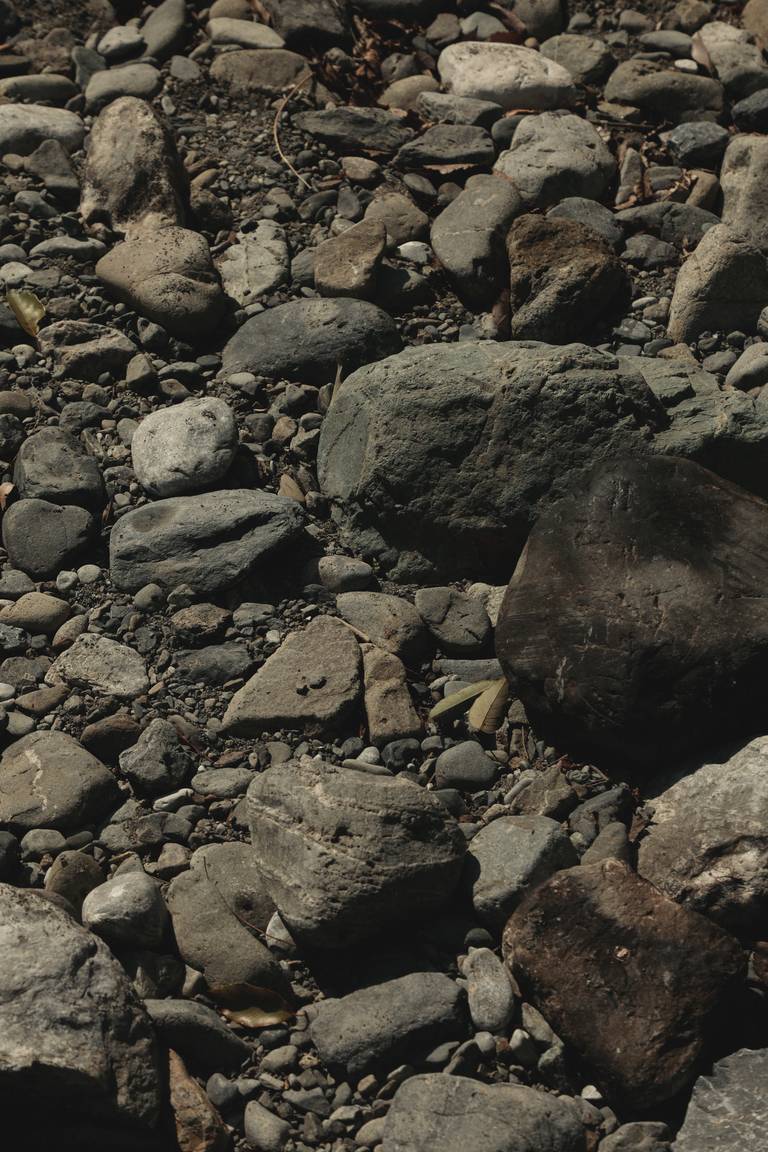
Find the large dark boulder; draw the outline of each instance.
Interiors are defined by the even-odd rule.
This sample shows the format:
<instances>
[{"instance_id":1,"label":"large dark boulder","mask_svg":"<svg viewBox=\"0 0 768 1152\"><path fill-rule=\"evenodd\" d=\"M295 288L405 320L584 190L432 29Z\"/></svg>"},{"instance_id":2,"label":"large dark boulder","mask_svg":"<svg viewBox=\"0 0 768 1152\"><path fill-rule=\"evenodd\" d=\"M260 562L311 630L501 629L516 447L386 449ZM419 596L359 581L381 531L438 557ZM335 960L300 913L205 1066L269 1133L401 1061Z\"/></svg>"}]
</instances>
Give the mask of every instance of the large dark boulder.
<instances>
[{"instance_id":1,"label":"large dark boulder","mask_svg":"<svg viewBox=\"0 0 768 1152\"><path fill-rule=\"evenodd\" d=\"M768 504L692 462L671 456L611 462L596 468L583 486L549 508L536 523L503 600L496 634L497 654L539 735L574 755L594 758L608 768L623 768L630 762L652 771L659 758L671 757L710 736L762 726L768 676Z\"/></svg>"}]
</instances>

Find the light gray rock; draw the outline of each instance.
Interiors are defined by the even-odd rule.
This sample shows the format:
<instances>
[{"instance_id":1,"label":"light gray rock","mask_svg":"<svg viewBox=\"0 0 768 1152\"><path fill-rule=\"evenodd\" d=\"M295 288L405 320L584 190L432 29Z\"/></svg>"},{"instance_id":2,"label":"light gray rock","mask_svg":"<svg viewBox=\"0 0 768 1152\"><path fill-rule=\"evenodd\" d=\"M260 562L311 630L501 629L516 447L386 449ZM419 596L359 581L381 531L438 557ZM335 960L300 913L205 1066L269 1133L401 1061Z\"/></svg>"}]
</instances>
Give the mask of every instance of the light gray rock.
<instances>
[{"instance_id":1,"label":"light gray rock","mask_svg":"<svg viewBox=\"0 0 768 1152\"><path fill-rule=\"evenodd\" d=\"M365 221L383 224L387 235L387 249L391 250L407 242L420 239L426 236L429 224L429 218L415 203L411 197L399 191L385 187L373 196L365 211Z\"/></svg>"},{"instance_id":2,"label":"light gray rock","mask_svg":"<svg viewBox=\"0 0 768 1152\"><path fill-rule=\"evenodd\" d=\"M428 636L421 615L411 603L400 597L378 592L361 591L341 593L337 598L337 609L342 618L365 635L370 641L401 658L407 664L417 662L429 646Z\"/></svg>"},{"instance_id":3,"label":"light gray rock","mask_svg":"<svg viewBox=\"0 0 768 1152\"><path fill-rule=\"evenodd\" d=\"M175 336L197 342L217 326L225 310L225 300L207 243L200 234L183 228L167 227L155 229L117 245L97 263L95 273L115 297Z\"/></svg>"},{"instance_id":4,"label":"light gray rock","mask_svg":"<svg viewBox=\"0 0 768 1152\"><path fill-rule=\"evenodd\" d=\"M263 49L239 49L223 52L214 59L209 73L212 80L226 88L232 97L248 97L255 93L272 94L276 95L290 91L299 81L306 92L307 82L311 75L305 56L278 48Z\"/></svg>"},{"instance_id":5,"label":"light gray rock","mask_svg":"<svg viewBox=\"0 0 768 1152\"><path fill-rule=\"evenodd\" d=\"M446 93L427 91L421 93L416 104L416 110L428 120L438 123L461 123L476 124L489 129L504 113L500 105L492 101L475 99L468 97L456 96Z\"/></svg>"},{"instance_id":6,"label":"light gray rock","mask_svg":"<svg viewBox=\"0 0 768 1152\"><path fill-rule=\"evenodd\" d=\"M228 588L254 572L302 534L302 514L296 502L267 492L234 489L221 492L184 497L176 497L146 505L126 514L115 525L110 536L110 567L112 578L118 587L134 592L151 582L168 589L188 583L195 592L208 593Z\"/></svg>"},{"instance_id":7,"label":"light gray rock","mask_svg":"<svg viewBox=\"0 0 768 1152\"><path fill-rule=\"evenodd\" d=\"M693 36L694 45L703 50L712 68L731 99L739 100L768 87L768 72L762 52L749 31L715 19L704 24Z\"/></svg>"},{"instance_id":8,"label":"light gray rock","mask_svg":"<svg viewBox=\"0 0 768 1152\"><path fill-rule=\"evenodd\" d=\"M437 1073L411 1077L397 1090L386 1119L382 1152L433 1152L438 1148L446 1152L542 1152L581 1152L584 1146L583 1127L577 1107L572 1101L523 1086L503 1084L489 1085L460 1076Z\"/></svg>"},{"instance_id":9,"label":"light gray rock","mask_svg":"<svg viewBox=\"0 0 768 1152\"><path fill-rule=\"evenodd\" d=\"M132 96L124 96L111 103L96 118L90 132L80 203L80 213L85 223L104 222L115 231L131 236L143 230L185 225L188 194L188 181L171 132L149 103Z\"/></svg>"},{"instance_id":10,"label":"light gray rock","mask_svg":"<svg viewBox=\"0 0 768 1152\"><path fill-rule=\"evenodd\" d=\"M83 902L82 915L83 924L102 938L111 946L158 950L162 945L168 922L168 913L157 883L142 870L118 875L90 891Z\"/></svg>"},{"instance_id":11,"label":"light gray rock","mask_svg":"<svg viewBox=\"0 0 768 1152\"><path fill-rule=\"evenodd\" d=\"M0 1066L4 1090L12 1096L14 1108L26 1114L25 1129L33 1145L46 1131L52 1142L46 1146L87 1146L94 1129L106 1141L133 1136L138 1148L161 1121L161 1059L150 1022L120 966L104 943L80 926L68 913L40 895L3 884L0 888L0 919L3 925L2 992L0 996ZM41 1111L41 1098L50 1106Z\"/></svg>"},{"instance_id":12,"label":"light gray rock","mask_svg":"<svg viewBox=\"0 0 768 1152\"><path fill-rule=\"evenodd\" d=\"M365 709L370 742L378 746L397 740L419 737L422 733L422 723L414 707L408 687L405 667L396 656L375 645L363 644L361 648L363 659Z\"/></svg>"},{"instance_id":13,"label":"light gray rock","mask_svg":"<svg viewBox=\"0 0 768 1152\"><path fill-rule=\"evenodd\" d=\"M720 177L723 194L722 222L734 231L745 237L764 252L768 252L768 190L768 138L762 135L741 133L731 137L723 159Z\"/></svg>"},{"instance_id":14,"label":"light gray rock","mask_svg":"<svg viewBox=\"0 0 768 1152\"><path fill-rule=\"evenodd\" d=\"M452 94L493 101L505 109L522 108L537 110L568 107L574 101L576 90L572 77L563 67L529 48L504 43L472 41L450 45L442 51L438 59L438 69L443 86Z\"/></svg>"},{"instance_id":15,"label":"light gray rock","mask_svg":"<svg viewBox=\"0 0 768 1152\"><path fill-rule=\"evenodd\" d=\"M462 834L439 800L404 779L371 775L316 762L272 767L256 777L248 790L248 811L255 857L269 894L293 936L311 946L337 949L386 929L388 925L410 918L422 919L449 900L459 878L465 846Z\"/></svg>"},{"instance_id":16,"label":"light gray rock","mask_svg":"<svg viewBox=\"0 0 768 1152\"><path fill-rule=\"evenodd\" d=\"M218 268L226 294L242 305L250 303L258 297L271 292L289 279L290 266L289 250L284 228L272 220L260 221L253 232L238 234L238 242L226 249L218 264Z\"/></svg>"},{"instance_id":17,"label":"light gray rock","mask_svg":"<svg viewBox=\"0 0 768 1152\"><path fill-rule=\"evenodd\" d=\"M761 342L748 346L729 370L726 375L724 383L726 388L734 388L745 391L757 387L761 387L768 382L768 343Z\"/></svg>"},{"instance_id":18,"label":"light gray rock","mask_svg":"<svg viewBox=\"0 0 768 1152\"><path fill-rule=\"evenodd\" d=\"M556 821L542 816L502 816L481 829L471 841L468 849L467 878L471 888L473 905L478 918L494 930L501 931L509 916L528 892L561 869L578 864L578 856L569 838Z\"/></svg>"},{"instance_id":19,"label":"light gray rock","mask_svg":"<svg viewBox=\"0 0 768 1152\"><path fill-rule=\"evenodd\" d=\"M616 63L608 45L601 39L569 33L562 33L545 40L540 46L541 54L565 68L571 75L575 83L581 85L601 83Z\"/></svg>"},{"instance_id":20,"label":"light gray rock","mask_svg":"<svg viewBox=\"0 0 768 1152\"><path fill-rule=\"evenodd\" d=\"M69 152L77 151L81 145L85 134L85 126L79 116L67 110L50 108L34 104L20 104L8 103L0 106L0 152L28 155L46 140L56 140Z\"/></svg>"},{"instance_id":21,"label":"light gray rock","mask_svg":"<svg viewBox=\"0 0 768 1152\"><path fill-rule=\"evenodd\" d=\"M696 249L687 259L679 271L670 307L668 333L672 340L686 342L694 339L704 331L730 331L736 326L746 331L754 331L760 312L768 303L768 264L765 256L758 248L725 225L718 225L708 231Z\"/></svg>"},{"instance_id":22,"label":"light gray rock","mask_svg":"<svg viewBox=\"0 0 768 1152\"><path fill-rule=\"evenodd\" d=\"M102 763L88 752L72 737L60 731L38 731L22 737L7 748L0 760L0 824L21 832L36 828L50 828L72 833L95 822L119 802L119 791L114 777Z\"/></svg>"},{"instance_id":23,"label":"light gray rock","mask_svg":"<svg viewBox=\"0 0 768 1152\"><path fill-rule=\"evenodd\" d=\"M65 320L52 323L41 329L38 341L41 352L52 360L54 375L59 378L65 377L94 382L106 371L121 375L138 351L132 340L117 329L84 321Z\"/></svg>"},{"instance_id":24,"label":"light gray rock","mask_svg":"<svg viewBox=\"0 0 768 1152\"><path fill-rule=\"evenodd\" d=\"M515 995L507 970L499 958L488 948L471 948L461 967L461 972L467 982L467 994L469 1009L473 1025L477 1031L487 1031L493 1034L505 1032L514 1012Z\"/></svg>"},{"instance_id":25,"label":"light gray rock","mask_svg":"<svg viewBox=\"0 0 768 1152\"><path fill-rule=\"evenodd\" d=\"M46 678L46 682L50 684L65 682L100 694L129 699L142 695L150 687L144 660L135 650L106 636L89 633L85 633L77 637L73 644L56 658Z\"/></svg>"},{"instance_id":26,"label":"light gray rock","mask_svg":"<svg viewBox=\"0 0 768 1152\"><path fill-rule=\"evenodd\" d=\"M156 410L145 417L136 430L131 442L132 463L137 477L144 488L154 496L163 497L179 496L211 487L225 475L234 460L237 448L237 430L233 411L225 401L216 397L206 396Z\"/></svg>"},{"instance_id":27,"label":"light gray rock","mask_svg":"<svg viewBox=\"0 0 768 1152\"><path fill-rule=\"evenodd\" d=\"M90 112L97 111L120 97L129 96L146 100L152 99L162 88L162 76L158 69L147 63L140 62L127 64L116 68L101 70L93 74L86 85L85 94L85 109Z\"/></svg>"},{"instance_id":28,"label":"light gray rock","mask_svg":"<svg viewBox=\"0 0 768 1152\"><path fill-rule=\"evenodd\" d=\"M359 645L353 633L339 622L325 617L320 617L309 624L303 631L290 633L279 648L231 699L223 719L224 729L236 735L257 735L264 731L285 728L316 734L340 731L356 714L361 690L361 657Z\"/></svg>"},{"instance_id":29,"label":"light gray rock","mask_svg":"<svg viewBox=\"0 0 768 1152\"><path fill-rule=\"evenodd\" d=\"M722 764L706 764L670 786L650 801L653 811L653 821L639 847L638 871L668 895L705 915L730 931L748 934L759 929L768 908L768 737L759 737Z\"/></svg>"},{"instance_id":30,"label":"light gray rock","mask_svg":"<svg viewBox=\"0 0 768 1152\"><path fill-rule=\"evenodd\" d=\"M221 16L209 19L206 30L209 38L213 44L233 44L245 48L282 48L285 42L282 37L269 26L254 21Z\"/></svg>"},{"instance_id":31,"label":"light gray rock","mask_svg":"<svg viewBox=\"0 0 768 1152\"><path fill-rule=\"evenodd\" d=\"M320 1001L310 1026L311 1036L323 1062L355 1079L375 1069L390 1068L404 1062L416 1063L438 1045L447 1041L464 1039L469 1029L465 995L456 983L441 973L417 972L354 992L339 999Z\"/></svg>"},{"instance_id":32,"label":"light gray rock","mask_svg":"<svg viewBox=\"0 0 768 1152\"><path fill-rule=\"evenodd\" d=\"M578 196L599 200L605 196L616 172L616 164L612 154L592 124L576 115L565 112L546 112L536 116L525 117L517 128L509 148L498 156L494 170L512 181L527 208L551 206L566 197Z\"/></svg>"},{"instance_id":33,"label":"light gray rock","mask_svg":"<svg viewBox=\"0 0 768 1152\"><path fill-rule=\"evenodd\" d=\"M313 267L315 287L321 295L332 297L348 296L363 299L375 296L379 266L387 239L386 227L383 221L369 218L362 220L337 236L332 237L318 246L314 253Z\"/></svg>"},{"instance_id":34,"label":"light gray rock","mask_svg":"<svg viewBox=\"0 0 768 1152\"><path fill-rule=\"evenodd\" d=\"M758 1147L764 1137L766 1118L765 1085L768 1074L768 1049L742 1049L715 1063L712 1074L701 1077L696 1081L684 1121L674 1144L674 1152L747 1152Z\"/></svg>"}]
</instances>

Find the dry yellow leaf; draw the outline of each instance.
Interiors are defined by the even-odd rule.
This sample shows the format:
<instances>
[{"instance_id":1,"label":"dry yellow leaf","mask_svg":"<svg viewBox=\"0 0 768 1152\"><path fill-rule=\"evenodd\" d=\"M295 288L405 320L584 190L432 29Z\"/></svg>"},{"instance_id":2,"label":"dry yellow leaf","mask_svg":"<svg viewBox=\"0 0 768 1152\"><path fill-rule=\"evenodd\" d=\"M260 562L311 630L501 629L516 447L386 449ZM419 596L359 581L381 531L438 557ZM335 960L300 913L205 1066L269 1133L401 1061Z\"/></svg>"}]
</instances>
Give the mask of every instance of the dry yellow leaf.
<instances>
[{"instance_id":1,"label":"dry yellow leaf","mask_svg":"<svg viewBox=\"0 0 768 1152\"><path fill-rule=\"evenodd\" d=\"M491 735L496 732L503 722L508 704L510 694L509 685L505 677L501 677L476 698L468 714L468 722L470 727L482 733Z\"/></svg>"},{"instance_id":2,"label":"dry yellow leaf","mask_svg":"<svg viewBox=\"0 0 768 1152\"><path fill-rule=\"evenodd\" d=\"M445 697L432 708L428 717L433 720L462 709L469 702L497 683L495 680L481 680Z\"/></svg>"},{"instance_id":3,"label":"dry yellow leaf","mask_svg":"<svg viewBox=\"0 0 768 1152\"><path fill-rule=\"evenodd\" d=\"M6 293L6 302L14 314L20 326L27 334L36 339L39 332L39 323L45 315L45 307L34 293L26 290L18 289L8 289Z\"/></svg>"}]
</instances>

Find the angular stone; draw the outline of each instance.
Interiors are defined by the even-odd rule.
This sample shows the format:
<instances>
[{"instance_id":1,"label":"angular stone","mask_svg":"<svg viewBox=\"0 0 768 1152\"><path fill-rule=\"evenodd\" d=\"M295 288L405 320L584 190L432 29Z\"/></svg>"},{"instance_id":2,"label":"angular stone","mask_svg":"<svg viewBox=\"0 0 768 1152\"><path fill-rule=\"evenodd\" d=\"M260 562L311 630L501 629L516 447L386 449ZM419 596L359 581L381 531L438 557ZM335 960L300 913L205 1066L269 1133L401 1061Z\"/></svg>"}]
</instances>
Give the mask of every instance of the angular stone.
<instances>
[{"instance_id":1,"label":"angular stone","mask_svg":"<svg viewBox=\"0 0 768 1152\"><path fill-rule=\"evenodd\" d=\"M396 166L407 169L414 169L433 166L454 165L471 167L492 165L497 154L491 137L483 128L470 125L444 125L429 127L421 136L407 143L400 148L395 159Z\"/></svg>"},{"instance_id":2,"label":"angular stone","mask_svg":"<svg viewBox=\"0 0 768 1152\"><path fill-rule=\"evenodd\" d=\"M337 598L337 608L342 618L365 635L375 644L399 657L407 663L418 661L428 646L428 639L422 618L414 606L403 598L383 593L363 591L342 593Z\"/></svg>"},{"instance_id":3,"label":"angular stone","mask_svg":"<svg viewBox=\"0 0 768 1152\"><path fill-rule=\"evenodd\" d=\"M506 109L519 108L538 110L567 107L574 101L576 90L572 77L563 67L529 48L504 43L471 41L450 45L442 51L438 59L438 69L443 86L452 94L492 101Z\"/></svg>"},{"instance_id":4,"label":"angular stone","mask_svg":"<svg viewBox=\"0 0 768 1152\"><path fill-rule=\"evenodd\" d=\"M385 225L379 220L366 219L318 246L314 256L314 269L315 287L321 295L333 297L349 296L364 299L372 298L375 294L378 268L384 251L387 235Z\"/></svg>"},{"instance_id":5,"label":"angular stone","mask_svg":"<svg viewBox=\"0 0 768 1152\"><path fill-rule=\"evenodd\" d=\"M105 945L52 902L36 894L3 884L0 889L4 960L0 1001L0 1076L4 1094L13 1099L13 1108L25 1114L25 1131L32 1147L120 1146L129 1138L140 1148L160 1122L162 1082L158 1049L150 1023L121 967ZM40 1110L40 1099L45 1099L50 1107Z\"/></svg>"},{"instance_id":6,"label":"angular stone","mask_svg":"<svg viewBox=\"0 0 768 1152\"><path fill-rule=\"evenodd\" d=\"M438 92L426 91L419 96L416 107L417 111L428 120L439 123L476 124L489 129L504 114L501 106L493 101L481 100Z\"/></svg>"},{"instance_id":7,"label":"angular stone","mask_svg":"<svg viewBox=\"0 0 768 1152\"><path fill-rule=\"evenodd\" d=\"M338 949L382 931L397 922L411 918L422 920L449 900L459 878L465 846L464 837L439 800L406 780L343 769L314 761L310 764L292 764L271 768L256 776L248 791L249 820L255 856L269 894L291 932L308 946Z\"/></svg>"},{"instance_id":8,"label":"angular stone","mask_svg":"<svg viewBox=\"0 0 768 1152\"><path fill-rule=\"evenodd\" d=\"M704 50L710 65L732 99L743 98L768 87L768 71L761 50L754 42L749 30L735 27L722 21L708 21L695 34L693 40L696 47Z\"/></svg>"},{"instance_id":9,"label":"angular stone","mask_svg":"<svg viewBox=\"0 0 768 1152\"><path fill-rule=\"evenodd\" d=\"M764 252L768 252L768 192L765 187L768 180L768 138L762 135L739 134L731 138L723 160L720 177L723 194L722 222L741 235Z\"/></svg>"},{"instance_id":10,"label":"angular stone","mask_svg":"<svg viewBox=\"0 0 768 1152\"><path fill-rule=\"evenodd\" d=\"M702 1076L697 1079L684 1121L674 1145L676 1152L746 1152L751 1148L757 1148L764 1137L766 1120L765 1085L768 1074L768 1049L742 1049L716 1062L711 1075Z\"/></svg>"},{"instance_id":11,"label":"angular stone","mask_svg":"<svg viewBox=\"0 0 768 1152\"><path fill-rule=\"evenodd\" d=\"M169 1071L168 1080L169 1100L174 1119L176 1139L179 1152L225 1152L230 1141L229 1130L203 1088L188 1072L182 1060L173 1050L169 1050Z\"/></svg>"},{"instance_id":12,"label":"angular stone","mask_svg":"<svg viewBox=\"0 0 768 1152\"><path fill-rule=\"evenodd\" d=\"M255 93L277 94L290 90L306 76L311 75L306 59L296 53L278 48L265 49L245 49L225 52L216 57L210 68L210 79L225 86L232 97L245 96Z\"/></svg>"},{"instance_id":13,"label":"angular stone","mask_svg":"<svg viewBox=\"0 0 768 1152\"><path fill-rule=\"evenodd\" d=\"M42 142L26 160L26 170L38 176L53 197L68 206L77 204L80 190L78 180L66 151L58 140L47 140Z\"/></svg>"},{"instance_id":14,"label":"angular stone","mask_svg":"<svg viewBox=\"0 0 768 1152\"><path fill-rule=\"evenodd\" d=\"M152 1021L162 1042L180 1053L191 1066L209 1075L214 1071L233 1074L239 1070L245 1060L251 1058L252 1048L231 1030L213 1009L197 1002L177 999L148 999L144 1000L144 1006Z\"/></svg>"},{"instance_id":15,"label":"angular stone","mask_svg":"<svg viewBox=\"0 0 768 1152\"><path fill-rule=\"evenodd\" d=\"M708 231L696 249L687 259L679 271L669 313L668 334L675 341L689 342L705 331L731 331L736 326L748 332L754 331L760 312L768 303L768 262L762 251L725 225L718 225Z\"/></svg>"},{"instance_id":16,"label":"angular stone","mask_svg":"<svg viewBox=\"0 0 768 1152\"><path fill-rule=\"evenodd\" d=\"M288 280L290 268L289 252L284 228L273 221L264 220L258 223L255 231L238 235L238 242L227 249L217 265L226 294L242 305L252 303L255 299L272 291Z\"/></svg>"},{"instance_id":17,"label":"angular stone","mask_svg":"<svg viewBox=\"0 0 768 1152\"><path fill-rule=\"evenodd\" d=\"M347 44L350 39L350 30L345 10L331 0L265 0L265 6L272 19L273 26L289 46L304 50L318 51L339 44Z\"/></svg>"},{"instance_id":18,"label":"angular stone","mask_svg":"<svg viewBox=\"0 0 768 1152\"><path fill-rule=\"evenodd\" d=\"M85 109L90 112L98 111L113 101L127 96L150 101L162 88L162 74L153 65L140 62L128 64L118 68L100 70L92 75L85 88Z\"/></svg>"},{"instance_id":19,"label":"angular stone","mask_svg":"<svg viewBox=\"0 0 768 1152\"><path fill-rule=\"evenodd\" d=\"M753 729L768 672L768 604L764 597L768 560L761 542L768 527L768 505L688 460L659 457L598 465L581 488L552 507L537 521L509 586L496 630L497 655L537 734L572 754L650 766L696 745L710 734Z\"/></svg>"},{"instance_id":20,"label":"angular stone","mask_svg":"<svg viewBox=\"0 0 768 1152\"><path fill-rule=\"evenodd\" d=\"M68 507L36 499L23 499L10 507L2 517L2 540L12 565L37 580L55 577L66 565L75 563L95 535L96 524L92 514L80 507Z\"/></svg>"},{"instance_id":21,"label":"angular stone","mask_svg":"<svg viewBox=\"0 0 768 1152\"><path fill-rule=\"evenodd\" d=\"M374 645L363 644L362 649L365 693L365 707L370 742L377 745L383 745L396 740L420 737L422 733L422 724L414 707L407 684L406 671L401 661L394 655Z\"/></svg>"},{"instance_id":22,"label":"angular stone","mask_svg":"<svg viewBox=\"0 0 768 1152\"><path fill-rule=\"evenodd\" d=\"M230 587L256 570L302 533L302 514L296 502L267 492L236 489L189 497L176 497L140 507L120 518L113 528L110 539L110 567L112 578L118 587L134 592L150 583L157 583L166 589L188 583L197 593L209 593Z\"/></svg>"},{"instance_id":23,"label":"angular stone","mask_svg":"<svg viewBox=\"0 0 768 1152\"><path fill-rule=\"evenodd\" d=\"M479 600L468 596L451 587L418 589L415 596L415 606L442 651L447 655L471 657L484 654L491 637L491 627L487 612Z\"/></svg>"},{"instance_id":24,"label":"angular stone","mask_svg":"<svg viewBox=\"0 0 768 1152\"><path fill-rule=\"evenodd\" d=\"M318 617L302 631L289 634L280 647L232 698L223 719L224 729L236 735L257 735L265 731L283 728L296 729L315 735L341 730L356 712L361 690L361 656L359 646L352 632L341 624L326 617Z\"/></svg>"},{"instance_id":25,"label":"angular stone","mask_svg":"<svg viewBox=\"0 0 768 1152\"><path fill-rule=\"evenodd\" d=\"M312 1039L324 1063L356 1079L374 1070L390 1068L404 1062L413 1064L424 1058L432 1049L447 1041L464 1039L468 1031L468 1017L464 992L453 980L438 972L416 972L397 979L367 987L336 1000L321 1000L310 1027Z\"/></svg>"},{"instance_id":26,"label":"angular stone","mask_svg":"<svg viewBox=\"0 0 768 1152\"><path fill-rule=\"evenodd\" d=\"M171 132L149 103L131 96L125 96L113 102L99 114L91 128L80 203L80 213L86 223L104 222L114 231L131 236L143 230L175 226L181 227L185 224L188 181Z\"/></svg>"},{"instance_id":27,"label":"angular stone","mask_svg":"<svg viewBox=\"0 0 768 1152\"><path fill-rule=\"evenodd\" d=\"M23 443L14 463L13 479L22 497L63 505L75 505L95 511L102 507L106 499L103 481L97 461L86 453L81 444L72 434L55 427L43 427Z\"/></svg>"},{"instance_id":28,"label":"angular stone","mask_svg":"<svg viewBox=\"0 0 768 1152\"><path fill-rule=\"evenodd\" d=\"M383 223L386 229L388 249L393 249L406 242L420 239L426 235L429 224L429 219L414 202L411 197L384 187L383 190L373 196L365 211L365 220L369 222Z\"/></svg>"},{"instance_id":29,"label":"angular stone","mask_svg":"<svg viewBox=\"0 0 768 1152\"><path fill-rule=\"evenodd\" d=\"M40 331L39 346L42 353L50 357L54 366L54 377L66 377L95 383L104 371L121 375L138 350L132 340L117 329L83 321L64 320L48 325Z\"/></svg>"},{"instance_id":30,"label":"angular stone","mask_svg":"<svg viewBox=\"0 0 768 1152\"><path fill-rule=\"evenodd\" d=\"M47 683L65 682L104 695L116 696L127 699L142 695L150 687L145 664L141 656L133 649L106 636L88 632L77 637L73 644L56 658L46 679Z\"/></svg>"},{"instance_id":31,"label":"angular stone","mask_svg":"<svg viewBox=\"0 0 768 1152\"><path fill-rule=\"evenodd\" d=\"M555 62L568 71L577 85L599 84L615 65L615 60L607 44L602 39L562 32L546 40L540 46L540 54Z\"/></svg>"},{"instance_id":32,"label":"angular stone","mask_svg":"<svg viewBox=\"0 0 768 1152\"><path fill-rule=\"evenodd\" d=\"M39 732L26 735L8 747L0 760L0 823L21 832L36 828L52 828L68 832L78 831L101 818L110 807L118 805L120 796L115 779L104 765L87 751L72 737L60 731Z\"/></svg>"},{"instance_id":33,"label":"angular stone","mask_svg":"<svg viewBox=\"0 0 768 1152\"><path fill-rule=\"evenodd\" d=\"M768 738L761 737L751 742L724 763L706 764L681 779L650 800L654 818L639 846L638 872L677 901L709 917L725 929L745 935L760 934L768 905Z\"/></svg>"},{"instance_id":34,"label":"angular stone","mask_svg":"<svg viewBox=\"0 0 768 1152\"><path fill-rule=\"evenodd\" d=\"M617 1106L642 1109L656 1106L677 1094L694 1076L717 1012L724 1009L729 996L735 993L744 978L745 958L737 942L709 921L675 903L618 861L569 868L539 886L511 917L504 933L504 956L525 997L539 1009L554 1031L594 1073L598 1085Z\"/></svg>"},{"instance_id":35,"label":"angular stone","mask_svg":"<svg viewBox=\"0 0 768 1152\"><path fill-rule=\"evenodd\" d=\"M228 375L246 371L272 379L287 379L320 384L333 381L340 365L347 371L399 351L402 345L395 323L383 310L366 302L344 299L298 300L272 308L250 318L225 345L223 352L223 372Z\"/></svg>"},{"instance_id":36,"label":"angular stone","mask_svg":"<svg viewBox=\"0 0 768 1152\"><path fill-rule=\"evenodd\" d=\"M120 771L128 780L139 795L167 794L187 784L192 769L191 757L182 744L174 726L166 720L157 718L151 721L141 734L136 744L120 753L119 758Z\"/></svg>"},{"instance_id":37,"label":"angular stone","mask_svg":"<svg viewBox=\"0 0 768 1152\"><path fill-rule=\"evenodd\" d=\"M527 208L541 208L556 204L564 198L576 196L600 200L605 196L616 172L616 163L609 149L595 129L588 121L567 112L551 112L524 118L518 126L509 148L501 153L493 169L512 181Z\"/></svg>"},{"instance_id":38,"label":"angular stone","mask_svg":"<svg viewBox=\"0 0 768 1152\"><path fill-rule=\"evenodd\" d=\"M224 313L225 302L218 276L212 262L207 242L202 236L187 229L166 227L142 234L141 238L126 240L116 246L96 264L96 274L116 298L176 336L196 342L216 327Z\"/></svg>"},{"instance_id":39,"label":"angular stone","mask_svg":"<svg viewBox=\"0 0 768 1152\"><path fill-rule=\"evenodd\" d=\"M33 104L20 104L8 103L0 106L0 154L11 153L29 155L45 140L56 140L69 152L75 152L80 148L85 134L85 125L79 116L72 112Z\"/></svg>"},{"instance_id":40,"label":"angular stone","mask_svg":"<svg viewBox=\"0 0 768 1152\"><path fill-rule=\"evenodd\" d=\"M293 123L300 129L336 151L345 152L362 148L368 151L390 154L395 152L415 136L414 131L403 124L400 118L382 108L343 107L300 113L293 117Z\"/></svg>"},{"instance_id":41,"label":"angular stone","mask_svg":"<svg viewBox=\"0 0 768 1152\"><path fill-rule=\"evenodd\" d=\"M155 410L141 421L131 441L132 462L137 477L142 486L153 495L161 497L177 496L211 487L225 475L234 460L237 447L237 430L233 411L226 402L216 397L208 396L189 400L177 405Z\"/></svg>"}]
</instances>

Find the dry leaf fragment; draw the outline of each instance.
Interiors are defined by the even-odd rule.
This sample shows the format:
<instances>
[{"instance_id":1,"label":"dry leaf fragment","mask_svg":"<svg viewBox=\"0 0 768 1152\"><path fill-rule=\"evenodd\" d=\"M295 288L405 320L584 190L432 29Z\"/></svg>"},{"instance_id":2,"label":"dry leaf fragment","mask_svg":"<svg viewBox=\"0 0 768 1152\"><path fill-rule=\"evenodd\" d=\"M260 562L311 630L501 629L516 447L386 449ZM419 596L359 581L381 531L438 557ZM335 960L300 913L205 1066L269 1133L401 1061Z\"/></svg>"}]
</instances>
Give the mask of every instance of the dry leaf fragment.
<instances>
[{"instance_id":1,"label":"dry leaf fragment","mask_svg":"<svg viewBox=\"0 0 768 1152\"><path fill-rule=\"evenodd\" d=\"M14 314L20 326L27 334L36 339L39 332L39 323L45 315L45 307L34 293L27 290L15 289L8 289L6 293L6 302Z\"/></svg>"},{"instance_id":2,"label":"dry leaf fragment","mask_svg":"<svg viewBox=\"0 0 768 1152\"><path fill-rule=\"evenodd\" d=\"M481 680L445 697L432 708L428 717L433 720L460 710L472 700L497 683L495 680Z\"/></svg>"},{"instance_id":3,"label":"dry leaf fragment","mask_svg":"<svg viewBox=\"0 0 768 1152\"><path fill-rule=\"evenodd\" d=\"M293 1018L295 1014L283 997L273 990L245 983L209 985L209 992L213 1000L221 1006L224 1016L229 1020L244 1027L256 1029L277 1025Z\"/></svg>"},{"instance_id":4,"label":"dry leaf fragment","mask_svg":"<svg viewBox=\"0 0 768 1152\"><path fill-rule=\"evenodd\" d=\"M509 699L510 693L509 684L505 677L501 677L476 698L468 714L469 726L479 732L490 735L495 733L503 722Z\"/></svg>"}]
</instances>

